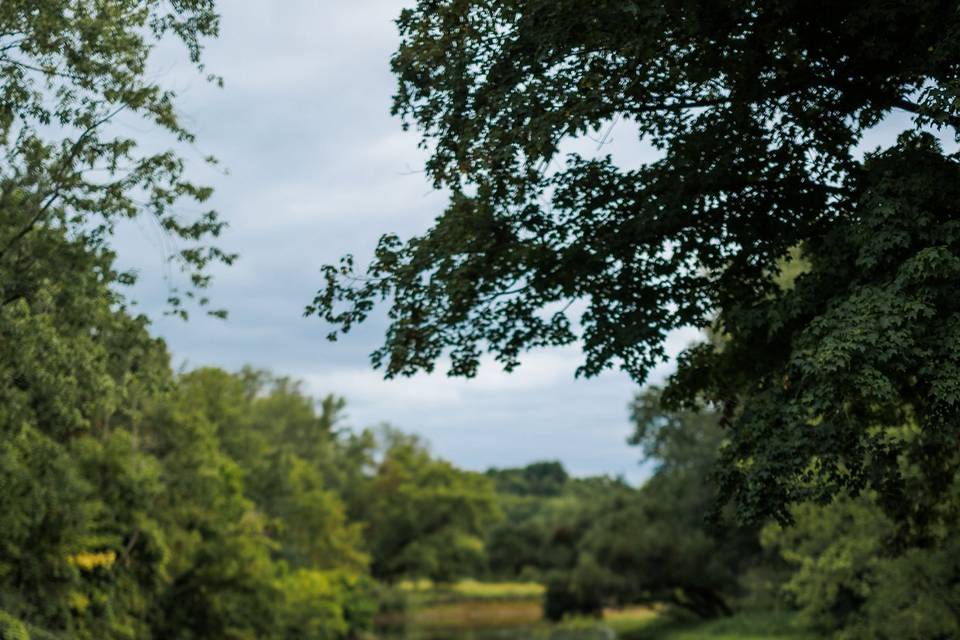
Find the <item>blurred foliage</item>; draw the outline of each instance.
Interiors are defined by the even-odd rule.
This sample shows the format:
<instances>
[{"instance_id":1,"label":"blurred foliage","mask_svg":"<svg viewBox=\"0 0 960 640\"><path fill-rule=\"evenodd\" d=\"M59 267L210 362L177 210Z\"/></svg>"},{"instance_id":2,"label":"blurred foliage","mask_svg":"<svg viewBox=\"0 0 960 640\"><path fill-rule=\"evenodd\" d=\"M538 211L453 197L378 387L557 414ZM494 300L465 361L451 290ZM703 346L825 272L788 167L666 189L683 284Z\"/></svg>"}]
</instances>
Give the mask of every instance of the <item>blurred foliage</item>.
<instances>
[{"instance_id":1,"label":"blurred foliage","mask_svg":"<svg viewBox=\"0 0 960 640\"><path fill-rule=\"evenodd\" d=\"M368 528L367 537L372 556L372 572L376 577L389 581L407 577L427 577L438 582L450 582L456 578L481 572L485 559L484 537L491 524L500 518L493 483L481 474L460 470L445 461L432 458L423 442L419 438L387 428L382 431L383 451L378 461L363 503L363 520Z\"/></svg>"},{"instance_id":2,"label":"blurred foliage","mask_svg":"<svg viewBox=\"0 0 960 640\"><path fill-rule=\"evenodd\" d=\"M109 247L116 225L124 219L143 218L164 234L168 262L182 269L184 283L168 278L170 312L186 317L190 302L202 308L209 304L203 291L209 286L213 265L236 259L215 244L225 224L214 210L203 210L213 190L190 180L185 152L195 140L176 107L176 93L156 80L160 75L150 71L151 55L161 44L181 45L198 72L206 72L200 56L206 41L218 35L220 22L212 0L118 0L107 4L98 0L5 0L0 8L0 201L0 267L6 276L0 282L0 304L37 296L39 281L64 283L71 279L66 269L72 267L83 275L93 256ZM103 272L101 276L117 284L130 284L137 274ZM164 142L130 136L130 131L166 134ZM71 239L71 249L62 253L61 234ZM207 75L208 80L219 85L219 77Z\"/></svg>"},{"instance_id":3,"label":"blurred foliage","mask_svg":"<svg viewBox=\"0 0 960 640\"><path fill-rule=\"evenodd\" d=\"M594 511L581 519L569 521L562 544L570 547L563 563L550 575L545 607L548 617L558 619L570 613L599 614L604 607L640 603L669 603L705 618L730 615L735 600L745 593L741 579L750 568L761 563L757 530L723 522L710 524L704 518L716 496L710 478L723 436L718 426L719 415L706 409L698 413L666 411L660 404L660 391L653 387L638 396L632 408L635 430L630 442L640 446L655 469L650 479L639 489L606 494L594 501ZM556 532L552 544L561 544Z\"/></svg>"},{"instance_id":4,"label":"blurred foliage","mask_svg":"<svg viewBox=\"0 0 960 640\"><path fill-rule=\"evenodd\" d=\"M838 638L874 640L954 638L960 636L960 549L955 526L938 531L938 539L927 546L898 549L892 544L895 540L895 526L870 496L840 500L826 506L804 504L794 508L796 523L793 527L769 526L764 532L763 539L766 546L782 556L795 570L783 587L791 603L798 607L806 623Z\"/></svg>"},{"instance_id":5,"label":"blurred foliage","mask_svg":"<svg viewBox=\"0 0 960 640\"><path fill-rule=\"evenodd\" d=\"M0 606L3 638L21 635L100 639L123 638L346 638L371 628L379 595L370 573L387 580L408 576L448 580L483 567L485 531L498 517L493 483L481 474L462 471L432 456L417 439L390 430L379 440L371 433L355 433L339 425L344 402L331 396L318 403L290 380L247 369L235 374L209 368L174 375L163 345L146 332L146 321L118 307L106 282L90 295L63 299L54 307L42 296L32 305L23 299L2 309L0 329L20 335L17 349L7 340L0 374L5 380L0 438L0 509L4 534L0 540Z\"/></svg>"},{"instance_id":6,"label":"blurred foliage","mask_svg":"<svg viewBox=\"0 0 960 640\"><path fill-rule=\"evenodd\" d=\"M556 496L561 493L570 477L559 461L542 461L529 464L523 468L503 469L491 468L485 474L494 480L497 492L501 494L509 494L521 496Z\"/></svg>"}]
</instances>

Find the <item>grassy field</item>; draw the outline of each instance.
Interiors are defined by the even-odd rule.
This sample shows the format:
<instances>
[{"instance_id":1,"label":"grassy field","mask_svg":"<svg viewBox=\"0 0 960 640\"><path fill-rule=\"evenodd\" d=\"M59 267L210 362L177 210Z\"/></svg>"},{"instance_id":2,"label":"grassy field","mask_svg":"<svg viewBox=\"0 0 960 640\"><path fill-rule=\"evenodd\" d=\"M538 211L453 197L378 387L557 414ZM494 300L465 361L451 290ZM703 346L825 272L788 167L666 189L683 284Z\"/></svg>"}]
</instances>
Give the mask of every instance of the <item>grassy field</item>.
<instances>
[{"instance_id":1,"label":"grassy field","mask_svg":"<svg viewBox=\"0 0 960 640\"><path fill-rule=\"evenodd\" d=\"M501 628L523 628L538 625L542 618L542 608L537 600L486 600L473 601L467 600L433 605L413 610L409 615L409 619L415 626L439 629L478 629Z\"/></svg>"},{"instance_id":2,"label":"grassy field","mask_svg":"<svg viewBox=\"0 0 960 640\"><path fill-rule=\"evenodd\" d=\"M544 587L540 584L532 582L484 582L468 579L445 585L436 585L429 580L403 581L398 584L399 588L405 592L423 599L430 599L432 595L438 600L448 600L452 597L468 600L504 600L519 599L540 600L544 593Z\"/></svg>"},{"instance_id":3,"label":"grassy field","mask_svg":"<svg viewBox=\"0 0 960 640\"><path fill-rule=\"evenodd\" d=\"M662 608L642 606L636 606L617 609L609 609L604 612L602 623L617 632L618 636L649 626L662 616L663 612Z\"/></svg>"},{"instance_id":4,"label":"grassy field","mask_svg":"<svg viewBox=\"0 0 960 640\"><path fill-rule=\"evenodd\" d=\"M796 628L790 615L786 613L776 612L753 612L739 614L730 618L706 622L700 621L674 621L664 617L657 617L645 624L618 632L618 636L624 640L821 640L821 637L807 630Z\"/></svg>"},{"instance_id":5,"label":"grassy field","mask_svg":"<svg viewBox=\"0 0 960 640\"><path fill-rule=\"evenodd\" d=\"M434 585L428 581L404 582L397 585L407 596L411 606L405 614L389 617L392 624L400 623L408 631L400 635L409 638L463 638L467 640L483 639L486 632L496 632L496 637L520 640L540 639L551 640L555 637L595 637L591 630L605 629L614 632L620 640L819 640L819 636L795 627L789 614L777 612L742 613L733 617L716 621L679 620L669 615L667 608L639 606L605 610L602 620L589 618L570 620L557 625L543 621L541 603L544 590L540 584L515 582L487 583L471 580L464 580L450 585Z\"/></svg>"}]
</instances>

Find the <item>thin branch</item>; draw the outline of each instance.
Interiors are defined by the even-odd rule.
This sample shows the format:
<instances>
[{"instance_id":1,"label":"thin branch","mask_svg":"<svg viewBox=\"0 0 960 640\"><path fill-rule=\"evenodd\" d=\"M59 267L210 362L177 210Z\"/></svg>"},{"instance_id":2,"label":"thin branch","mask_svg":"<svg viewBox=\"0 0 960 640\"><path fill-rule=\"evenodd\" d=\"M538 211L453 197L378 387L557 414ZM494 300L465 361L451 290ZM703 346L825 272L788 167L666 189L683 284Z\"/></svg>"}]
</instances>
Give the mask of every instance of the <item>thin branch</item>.
<instances>
[{"instance_id":1,"label":"thin branch","mask_svg":"<svg viewBox=\"0 0 960 640\"><path fill-rule=\"evenodd\" d=\"M29 64L9 57L4 55L0 59L5 62L14 66L48 76L56 77L70 80L76 82L80 82L84 80L83 76L79 74L69 73L53 68L46 69Z\"/></svg>"},{"instance_id":2,"label":"thin branch","mask_svg":"<svg viewBox=\"0 0 960 640\"><path fill-rule=\"evenodd\" d=\"M109 121L118 114L125 109L126 104L121 106L110 112L87 127L73 144L69 153L61 159L52 183L55 187L42 203L38 211L22 229L14 235L0 253L0 258L6 255L11 248L31 231L61 194L63 174L79 153L86 139L98 128Z\"/></svg>"},{"instance_id":3,"label":"thin branch","mask_svg":"<svg viewBox=\"0 0 960 640\"><path fill-rule=\"evenodd\" d=\"M922 107L918 104L901 97L894 100L892 106L917 115L923 115L935 119L943 120L942 121L955 129L960 130L960 118L944 114L937 118L930 114L923 111Z\"/></svg>"}]
</instances>

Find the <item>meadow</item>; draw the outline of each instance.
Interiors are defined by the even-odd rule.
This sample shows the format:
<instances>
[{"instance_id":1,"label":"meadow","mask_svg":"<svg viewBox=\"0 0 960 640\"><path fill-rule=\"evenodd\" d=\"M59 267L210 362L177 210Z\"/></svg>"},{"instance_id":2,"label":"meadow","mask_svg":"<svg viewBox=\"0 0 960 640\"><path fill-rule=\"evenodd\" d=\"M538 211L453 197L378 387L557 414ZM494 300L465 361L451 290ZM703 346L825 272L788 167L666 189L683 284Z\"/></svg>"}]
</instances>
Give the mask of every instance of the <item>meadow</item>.
<instances>
[{"instance_id":1,"label":"meadow","mask_svg":"<svg viewBox=\"0 0 960 640\"><path fill-rule=\"evenodd\" d=\"M381 618L380 635L393 638L439 640L480 640L488 638L554 640L600 640L616 638L623 640L817 640L822 637L799 626L791 613L770 611L746 611L722 620L703 621L679 615L665 606L655 605L604 609L601 617L570 617L556 624L544 619L542 601L544 586L534 582L487 582L469 579L440 586L427 579L400 582L397 587L409 596L410 607L404 614Z\"/></svg>"}]
</instances>

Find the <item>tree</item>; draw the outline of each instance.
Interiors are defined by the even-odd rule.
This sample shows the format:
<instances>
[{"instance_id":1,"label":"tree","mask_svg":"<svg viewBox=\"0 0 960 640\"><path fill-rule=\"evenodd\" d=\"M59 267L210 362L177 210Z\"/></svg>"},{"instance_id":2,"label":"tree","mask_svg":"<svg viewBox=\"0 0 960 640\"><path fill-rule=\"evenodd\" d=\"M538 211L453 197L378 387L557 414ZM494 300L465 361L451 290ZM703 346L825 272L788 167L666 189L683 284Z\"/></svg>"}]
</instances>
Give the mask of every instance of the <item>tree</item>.
<instances>
[{"instance_id":1,"label":"tree","mask_svg":"<svg viewBox=\"0 0 960 640\"><path fill-rule=\"evenodd\" d=\"M502 469L492 468L487 470L486 475L495 481L497 492L511 494L519 496L538 496L543 497L560 495L569 479L569 475L559 461L541 461L529 464L522 468L514 468Z\"/></svg>"},{"instance_id":2,"label":"tree","mask_svg":"<svg viewBox=\"0 0 960 640\"><path fill-rule=\"evenodd\" d=\"M789 503L873 487L896 519L922 524L958 469L958 314L957 157L946 155L928 135L905 133L894 146L861 159L856 150L865 133L895 111L908 114L909 125L958 133L959 14L952 3L935 0L876 3L727 0L720 2L451 1L423 0L398 18L402 41L392 63L399 83L393 110L420 131L431 154L425 168L435 187L450 190L450 204L427 233L406 241L386 234L361 278L351 256L325 268L325 284L308 309L336 327L331 337L365 319L378 301L388 300L390 325L371 362L391 376L432 369L446 353L452 375L474 376L484 350L509 371L527 348L582 343L584 376L618 365L640 382L664 356L664 337L679 326L711 329L725 340L693 347L684 354L665 396L675 407L710 400L722 405L731 440L719 468L723 498L736 498L742 520L790 519ZM610 157L559 156L563 141L628 120L661 157L638 168L619 168ZM925 463L917 499L908 499L899 469L900 457ZM778 285L778 272L796 251L811 265L789 290ZM921 427L912 441L889 439L881 427L902 424L909 416Z\"/></svg>"},{"instance_id":3,"label":"tree","mask_svg":"<svg viewBox=\"0 0 960 640\"><path fill-rule=\"evenodd\" d=\"M132 282L135 275L118 271L109 242L116 222L145 213L179 246L172 257L188 272L186 289L171 288L171 311L186 316L185 296L207 303L198 293L208 284L210 263L233 258L208 243L224 226L214 212L185 217L178 207L183 200L206 201L211 191L186 179L186 163L175 151L143 152L135 139L119 134L117 117L129 124L147 123L188 145L193 137L178 120L173 94L148 77L147 66L151 49L171 37L183 43L192 62L199 66L203 39L217 35L217 18L208 0L101 3L90 0L30 2L14 0L0 7L0 296L0 377L3 381L0 440L3 539L0 556L0 618L20 618L27 633L43 638L45 631L77 638L149 637L155 629L157 606L169 585L171 539L176 532L168 513L157 513L156 505L171 487L161 462L147 450L150 413L173 381L165 346L147 333L147 318L130 314L118 287Z\"/></svg>"},{"instance_id":4,"label":"tree","mask_svg":"<svg viewBox=\"0 0 960 640\"><path fill-rule=\"evenodd\" d=\"M545 610L553 619L572 612L599 613L606 604L669 603L706 619L732 613L734 602L743 592L742 576L759 561L758 529L732 526L709 527L703 518L717 492L709 481L723 435L716 412L672 412L662 409L659 389L650 389L639 395L632 408L636 428L631 443L641 446L647 459L657 465L651 478L637 490L604 503L574 541L575 553L566 567L552 576Z\"/></svg>"},{"instance_id":5,"label":"tree","mask_svg":"<svg viewBox=\"0 0 960 640\"><path fill-rule=\"evenodd\" d=\"M186 178L186 162L176 151L143 152L136 139L119 134L114 120L127 117L127 124L147 123L156 130L168 132L176 143L190 144L194 138L176 113L174 93L158 84L148 72L149 55L158 43L172 38L181 41L191 61L202 71L201 54L204 39L218 35L218 19L213 0L146 1L124 0L107 4L94 0L11 0L0 7L0 184L0 274L0 305L37 295L37 274L44 274L55 282L66 279L77 258L106 248L116 222L147 213L176 248L168 258L180 265L188 275L187 287L170 286L171 311L186 316L186 297L206 306L207 299L198 293L208 285L210 264L220 261L229 263L235 257L208 243L225 225L212 210L193 217L184 215L178 204L184 199L203 204L212 192ZM79 251L56 257L52 243L63 230ZM117 285L131 282L135 274L108 272L102 275Z\"/></svg>"},{"instance_id":6,"label":"tree","mask_svg":"<svg viewBox=\"0 0 960 640\"><path fill-rule=\"evenodd\" d=\"M342 399L330 397L321 402L319 415L314 400L303 393L294 381L247 369L235 375L219 369L207 368L194 371L180 378L180 389L186 405L201 411L214 426L225 453L238 463L243 475L245 493L268 519L267 529L277 542L277 555L293 567L320 569L346 569L353 572L365 572L369 561L361 549L363 542L359 523L348 521L345 504L330 479L346 472L352 461L339 453L343 447L333 427L345 405Z\"/></svg>"},{"instance_id":7,"label":"tree","mask_svg":"<svg viewBox=\"0 0 960 640\"><path fill-rule=\"evenodd\" d=\"M498 506L505 516L489 532L485 545L488 569L494 577L510 580L520 579L547 582L554 571L569 569L575 560L578 545L584 534L603 513L633 496L634 490L621 479L602 476L571 478L561 464L555 461L540 461L521 468L489 469L485 474L496 482Z\"/></svg>"},{"instance_id":8,"label":"tree","mask_svg":"<svg viewBox=\"0 0 960 640\"><path fill-rule=\"evenodd\" d=\"M128 315L110 289L112 268L110 252L88 250L61 229L38 230L23 241L36 250L36 268L20 272L2 271L6 283L16 279L32 293L0 307L0 405L0 526L5 532L0 547L0 609L28 624L29 630L48 629L79 638L107 638L146 634L149 603L162 589L167 550L153 506L163 489L156 460L144 453L140 436L147 409L170 381L169 363L163 344L147 335L145 318Z\"/></svg>"},{"instance_id":9,"label":"tree","mask_svg":"<svg viewBox=\"0 0 960 640\"><path fill-rule=\"evenodd\" d=\"M424 577L443 582L481 571L484 563L484 537L489 528L500 517L492 481L480 474L461 470L445 461L433 458L420 440L388 429L384 435L385 452L370 483L363 519L369 528L367 538L372 558L373 576L389 581L405 577Z\"/></svg>"},{"instance_id":10,"label":"tree","mask_svg":"<svg viewBox=\"0 0 960 640\"><path fill-rule=\"evenodd\" d=\"M531 579L542 580L543 573L550 568L542 556L550 537L550 515L560 503L566 503L569 498L563 494L570 488L571 479L566 470L559 461L542 461L529 464L521 468L489 468L485 474L495 482L498 505L504 515L503 520L490 529L486 542L487 567L493 576L505 579Z\"/></svg>"},{"instance_id":11,"label":"tree","mask_svg":"<svg viewBox=\"0 0 960 640\"><path fill-rule=\"evenodd\" d=\"M953 527L940 529L937 544L898 552L889 545L895 531L894 523L885 516L871 496L865 495L855 499L843 499L826 506L803 504L794 508L796 525L787 528L771 525L762 532L764 545L787 561L794 571L783 587L790 602L799 608L801 617L812 626L840 639L904 640L957 637L960 631L960 549Z\"/></svg>"}]
</instances>

